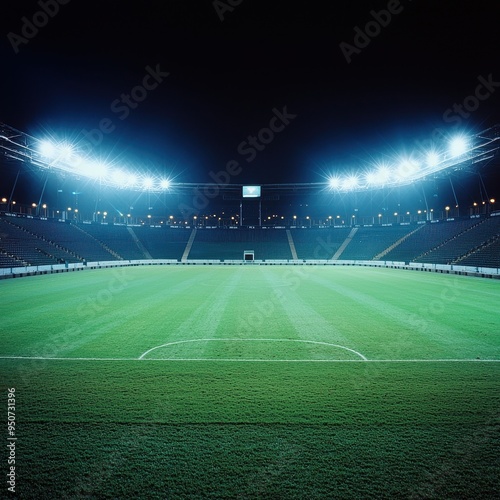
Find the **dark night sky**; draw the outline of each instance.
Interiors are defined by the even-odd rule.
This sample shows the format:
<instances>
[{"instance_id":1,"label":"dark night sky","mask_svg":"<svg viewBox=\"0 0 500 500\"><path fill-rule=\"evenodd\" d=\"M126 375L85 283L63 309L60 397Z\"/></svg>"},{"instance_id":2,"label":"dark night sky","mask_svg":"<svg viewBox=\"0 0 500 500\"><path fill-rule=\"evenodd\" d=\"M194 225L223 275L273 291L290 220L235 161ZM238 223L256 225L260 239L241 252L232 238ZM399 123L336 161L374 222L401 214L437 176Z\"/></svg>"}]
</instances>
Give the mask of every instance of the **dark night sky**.
<instances>
[{"instance_id":1,"label":"dark night sky","mask_svg":"<svg viewBox=\"0 0 500 500\"><path fill-rule=\"evenodd\" d=\"M110 118L115 128L94 151L97 155L165 173L182 182L210 182L209 172L224 169L228 160L238 159L244 168L234 183L321 182L326 173L365 167L370 160L417 148L414 140L427 141L436 127L452 132L479 131L498 122L499 87L467 118L444 119L445 111L474 93L480 76L500 82L498 7L493 1L455 1L391 0L319 2L242 1L220 20L212 1L71 1L59 6L59 12L15 53L7 34L20 34L24 15L30 20L41 8L37 1L8 2L1 19L2 92L0 98L0 121L33 135L82 140L82 130L97 128L101 119ZM240 143L269 125L274 108L283 109L296 116L250 163L237 150ZM122 120L110 104L140 83L146 74L146 65L171 74ZM399 4L399 13L348 63L340 48L341 41L353 45L356 27L363 29L373 18L371 13Z\"/></svg>"}]
</instances>

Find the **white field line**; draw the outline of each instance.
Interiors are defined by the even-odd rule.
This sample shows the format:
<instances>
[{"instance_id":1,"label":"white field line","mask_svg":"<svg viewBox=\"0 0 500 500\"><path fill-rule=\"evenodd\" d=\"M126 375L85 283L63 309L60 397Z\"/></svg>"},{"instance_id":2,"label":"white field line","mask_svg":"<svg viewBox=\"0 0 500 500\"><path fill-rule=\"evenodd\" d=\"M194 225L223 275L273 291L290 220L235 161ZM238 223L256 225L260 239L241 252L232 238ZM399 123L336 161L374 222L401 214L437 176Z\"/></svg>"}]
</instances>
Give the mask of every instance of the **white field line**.
<instances>
[{"instance_id":1,"label":"white field line","mask_svg":"<svg viewBox=\"0 0 500 500\"><path fill-rule=\"evenodd\" d=\"M347 359L343 360L337 359L250 359L224 358L149 358L145 359L135 358L110 358L88 357L59 357L15 356L0 356L0 360L32 360L55 361L117 361L154 362L177 361L196 361L219 362L280 362L285 363L289 362L294 363L347 363L351 362L358 363L444 363L448 362L457 363L463 362L478 363L495 363L500 362L500 359Z\"/></svg>"},{"instance_id":2,"label":"white field line","mask_svg":"<svg viewBox=\"0 0 500 500\"><path fill-rule=\"evenodd\" d=\"M139 358L141 360L151 352L157 349L178 344L198 342L215 341L228 341L232 342L237 341L249 341L272 342L294 342L315 344L338 348L349 351L359 356L362 360L367 361L366 357L360 353L350 348L340 345L317 341L294 339L272 339L240 338L210 338L208 339L194 339L178 341L168 343L153 347L142 354Z\"/></svg>"}]
</instances>

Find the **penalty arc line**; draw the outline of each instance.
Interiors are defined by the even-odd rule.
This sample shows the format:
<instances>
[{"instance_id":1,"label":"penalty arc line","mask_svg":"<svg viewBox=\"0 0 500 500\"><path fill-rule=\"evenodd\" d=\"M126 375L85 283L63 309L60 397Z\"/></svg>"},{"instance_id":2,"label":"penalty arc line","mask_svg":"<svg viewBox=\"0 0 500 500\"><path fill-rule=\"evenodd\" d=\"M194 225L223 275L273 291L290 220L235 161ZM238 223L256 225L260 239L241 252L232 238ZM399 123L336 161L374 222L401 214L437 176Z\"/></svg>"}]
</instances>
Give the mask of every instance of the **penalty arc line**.
<instances>
[{"instance_id":1,"label":"penalty arc line","mask_svg":"<svg viewBox=\"0 0 500 500\"><path fill-rule=\"evenodd\" d=\"M151 352L161 348L179 344L196 342L217 341L250 341L273 342L294 342L316 344L343 349L353 353L360 357L364 361L369 361L366 357L357 351L344 346L325 342L296 339L261 339L249 338L245 339L241 338L211 338L209 339L194 339L178 341L168 343L153 347L142 354L138 359L141 360Z\"/></svg>"}]
</instances>

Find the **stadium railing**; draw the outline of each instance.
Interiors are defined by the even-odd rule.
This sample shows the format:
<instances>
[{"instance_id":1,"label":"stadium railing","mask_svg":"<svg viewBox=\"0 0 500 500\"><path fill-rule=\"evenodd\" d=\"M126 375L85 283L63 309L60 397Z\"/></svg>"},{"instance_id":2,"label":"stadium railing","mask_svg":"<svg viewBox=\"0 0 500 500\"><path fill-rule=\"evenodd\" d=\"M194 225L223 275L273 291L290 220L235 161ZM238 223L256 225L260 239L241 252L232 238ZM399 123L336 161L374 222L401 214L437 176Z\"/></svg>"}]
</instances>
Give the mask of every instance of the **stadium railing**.
<instances>
[{"instance_id":1,"label":"stadium railing","mask_svg":"<svg viewBox=\"0 0 500 500\"><path fill-rule=\"evenodd\" d=\"M337 261L327 260L281 260L251 261L235 260L231 261L209 260L189 260L182 262L171 259L156 259L151 260L105 261L82 263L74 263L50 265L0 268L0 279L30 276L45 274L80 271L88 269L98 269L131 266L172 265L172 266L199 265L241 265L245 266L266 265L313 265L336 266L355 266L400 269L462 275L500 279L500 268L492 268L456 265L417 263L410 263L387 261L381 261L341 260Z\"/></svg>"}]
</instances>

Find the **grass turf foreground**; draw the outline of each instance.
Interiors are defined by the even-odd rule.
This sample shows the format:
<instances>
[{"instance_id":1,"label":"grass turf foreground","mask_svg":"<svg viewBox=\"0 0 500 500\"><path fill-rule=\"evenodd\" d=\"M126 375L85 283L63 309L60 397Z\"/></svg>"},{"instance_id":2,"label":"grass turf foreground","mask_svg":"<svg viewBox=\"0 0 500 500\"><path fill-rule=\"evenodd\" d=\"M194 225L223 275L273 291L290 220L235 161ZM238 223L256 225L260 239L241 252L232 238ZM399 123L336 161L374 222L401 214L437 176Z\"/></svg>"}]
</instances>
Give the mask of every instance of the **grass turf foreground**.
<instances>
[{"instance_id":1,"label":"grass turf foreground","mask_svg":"<svg viewBox=\"0 0 500 500\"><path fill-rule=\"evenodd\" d=\"M5 482L1 496L13 498L496 498L500 489L500 363L491 360L499 359L498 282L429 274L354 268L154 268L129 268L125 274L102 271L22 279L0 283L3 294L0 369L3 399L7 408L7 387L16 387L16 494L9 493ZM341 345L367 357L368 363L352 352L333 346ZM29 356L43 359L19 359L14 356ZM260 339L282 339L274 344Z\"/></svg>"}]
</instances>

